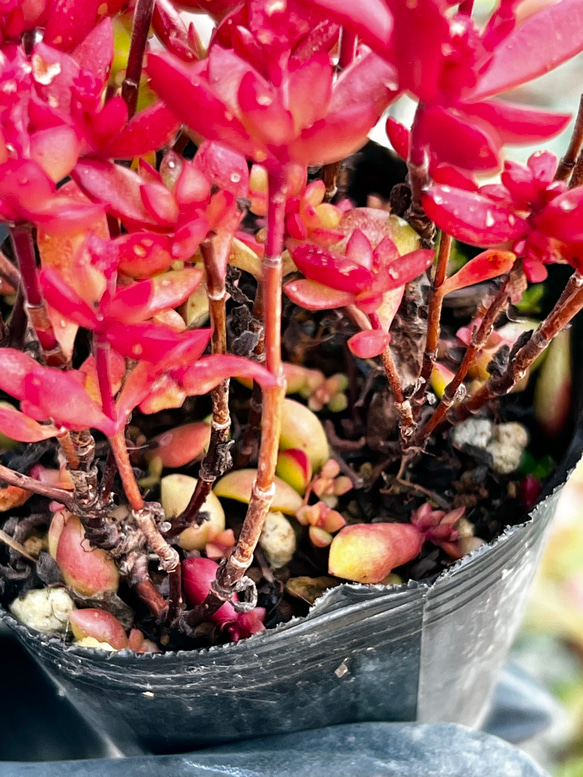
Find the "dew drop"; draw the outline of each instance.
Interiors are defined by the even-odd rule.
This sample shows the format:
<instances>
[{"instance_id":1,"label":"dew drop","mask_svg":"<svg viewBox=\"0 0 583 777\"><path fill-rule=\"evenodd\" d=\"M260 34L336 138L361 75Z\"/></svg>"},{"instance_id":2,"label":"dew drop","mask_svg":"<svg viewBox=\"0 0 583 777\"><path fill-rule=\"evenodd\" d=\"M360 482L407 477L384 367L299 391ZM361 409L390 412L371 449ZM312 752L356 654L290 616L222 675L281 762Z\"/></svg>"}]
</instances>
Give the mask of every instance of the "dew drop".
<instances>
[{"instance_id":1,"label":"dew drop","mask_svg":"<svg viewBox=\"0 0 583 777\"><path fill-rule=\"evenodd\" d=\"M495 220L491 211L487 211L486 216L485 223L487 227L491 227L495 225Z\"/></svg>"},{"instance_id":2,"label":"dew drop","mask_svg":"<svg viewBox=\"0 0 583 777\"><path fill-rule=\"evenodd\" d=\"M566 212L570 212L574 210L578 206L575 202L571 200L566 199L559 202L559 207L562 211Z\"/></svg>"},{"instance_id":3,"label":"dew drop","mask_svg":"<svg viewBox=\"0 0 583 777\"><path fill-rule=\"evenodd\" d=\"M235 172L231 174L230 179L232 183L236 183L240 182L241 178L241 174Z\"/></svg>"}]
</instances>

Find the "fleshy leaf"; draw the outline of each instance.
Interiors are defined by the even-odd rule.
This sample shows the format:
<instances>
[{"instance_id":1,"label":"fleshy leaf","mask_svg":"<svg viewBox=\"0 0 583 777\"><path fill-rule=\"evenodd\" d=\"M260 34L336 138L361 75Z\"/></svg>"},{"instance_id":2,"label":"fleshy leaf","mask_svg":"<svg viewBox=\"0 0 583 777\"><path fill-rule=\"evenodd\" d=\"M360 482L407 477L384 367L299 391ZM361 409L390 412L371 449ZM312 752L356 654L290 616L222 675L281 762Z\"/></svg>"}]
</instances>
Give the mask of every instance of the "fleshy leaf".
<instances>
[{"instance_id":1,"label":"fleshy leaf","mask_svg":"<svg viewBox=\"0 0 583 777\"><path fill-rule=\"evenodd\" d=\"M349 348L354 355L362 359L372 358L380 355L385 349L390 341L390 335L382 330L371 330L360 332L352 336L347 343Z\"/></svg>"},{"instance_id":2,"label":"fleshy leaf","mask_svg":"<svg viewBox=\"0 0 583 777\"><path fill-rule=\"evenodd\" d=\"M199 359L196 363L185 372L181 379L181 383L188 394L196 396L206 394L218 385L224 379L234 377L240 377L252 379L264 387L275 386L276 380L273 375L264 367L257 363L239 356L225 355L210 355Z\"/></svg>"},{"instance_id":3,"label":"fleshy leaf","mask_svg":"<svg viewBox=\"0 0 583 777\"><path fill-rule=\"evenodd\" d=\"M476 193L447 186L432 186L422 199L422 204L427 214L440 228L461 240L475 245L490 246L520 238L527 229L527 222L515 214L514 209L503 204L496 204L489 199Z\"/></svg>"},{"instance_id":4,"label":"fleshy leaf","mask_svg":"<svg viewBox=\"0 0 583 777\"><path fill-rule=\"evenodd\" d=\"M367 288L372 283L372 274L366 267L342 255L311 244L301 244L290 249L294 261L300 271L309 279L325 285L333 289L354 294Z\"/></svg>"},{"instance_id":5,"label":"fleshy leaf","mask_svg":"<svg viewBox=\"0 0 583 777\"><path fill-rule=\"evenodd\" d=\"M42 425L15 409L10 409L6 407L0 407L0 428L4 434L10 438L21 442L32 443L47 439L58 435L60 430L51 424Z\"/></svg>"},{"instance_id":6,"label":"fleshy leaf","mask_svg":"<svg viewBox=\"0 0 583 777\"><path fill-rule=\"evenodd\" d=\"M440 289L440 293L444 296L455 290L479 283L507 273L512 267L516 259L516 255L508 251L496 251L490 250L480 254L469 261L456 273L445 280Z\"/></svg>"},{"instance_id":7,"label":"fleshy leaf","mask_svg":"<svg viewBox=\"0 0 583 777\"><path fill-rule=\"evenodd\" d=\"M569 59L583 49L583 6L579 0L562 0L531 15L504 40L495 49L491 63L472 95L472 99L481 99L513 88L544 74Z\"/></svg>"},{"instance_id":8,"label":"fleshy leaf","mask_svg":"<svg viewBox=\"0 0 583 777\"><path fill-rule=\"evenodd\" d=\"M285 284L283 288L287 296L296 304L309 310L321 310L334 309L347 306L354 302L354 294L348 292L335 290L314 281L303 279L299 279Z\"/></svg>"}]
</instances>

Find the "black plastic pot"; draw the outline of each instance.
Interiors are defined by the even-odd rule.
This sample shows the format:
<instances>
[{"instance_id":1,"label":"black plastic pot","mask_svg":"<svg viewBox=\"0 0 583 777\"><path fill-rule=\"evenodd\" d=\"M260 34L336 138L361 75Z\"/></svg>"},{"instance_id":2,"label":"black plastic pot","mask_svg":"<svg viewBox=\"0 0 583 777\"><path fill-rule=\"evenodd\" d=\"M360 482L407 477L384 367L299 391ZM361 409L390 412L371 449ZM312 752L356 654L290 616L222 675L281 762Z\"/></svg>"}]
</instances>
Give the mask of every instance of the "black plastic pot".
<instances>
[{"instance_id":1,"label":"black plastic pot","mask_svg":"<svg viewBox=\"0 0 583 777\"><path fill-rule=\"evenodd\" d=\"M8 614L3 617L19 639L67 695L83 717L111 739L123 753L172 753L260 736L362 721L448 721L476 727L481 723L516 630L562 486L581 451L581 437L578 433L547 497L542 500L524 524L506 530L501 537L462 560L430 584L414 583L395 587L346 585L331 590L318 601L308 616L242 642L201 651L136 655L128 651L109 653L66 645L57 639L31 632Z\"/></svg>"}]
</instances>

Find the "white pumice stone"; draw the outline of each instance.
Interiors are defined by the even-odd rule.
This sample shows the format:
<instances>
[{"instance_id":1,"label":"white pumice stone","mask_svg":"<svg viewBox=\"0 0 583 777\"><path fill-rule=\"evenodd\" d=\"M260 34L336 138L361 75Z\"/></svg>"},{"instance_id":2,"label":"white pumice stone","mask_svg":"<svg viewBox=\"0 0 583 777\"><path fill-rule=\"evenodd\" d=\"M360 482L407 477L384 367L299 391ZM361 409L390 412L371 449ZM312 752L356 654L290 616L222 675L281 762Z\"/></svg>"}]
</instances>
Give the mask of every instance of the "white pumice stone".
<instances>
[{"instance_id":1,"label":"white pumice stone","mask_svg":"<svg viewBox=\"0 0 583 777\"><path fill-rule=\"evenodd\" d=\"M288 519L280 512L268 512L268 514L259 541L260 546L264 552L268 562L275 568L279 568L290 562L296 549L296 537L292 526Z\"/></svg>"},{"instance_id":2,"label":"white pumice stone","mask_svg":"<svg viewBox=\"0 0 583 777\"><path fill-rule=\"evenodd\" d=\"M493 422L484 418L469 418L461 423L452 430L452 442L456 447L461 448L467 445L483 449L485 449L492 439L493 431Z\"/></svg>"},{"instance_id":3,"label":"white pumice stone","mask_svg":"<svg viewBox=\"0 0 583 777\"><path fill-rule=\"evenodd\" d=\"M517 421L498 425L494 427L491 442L487 445L486 450L492 457L492 469L501 474L510 474L519 467L525 449L528 443L528 433L525 427Z\"/></svg>"},{"instance_id":4,"label":"white pumice stone","mask_svg":"<svg viewBox=\"0 0 583 777\"><path fill-rule=\"evenodd\" d=\"M19 620L32 629L45 633L58 632L65 632L68 627L70 612L75 609L75 603L64 588L53 588L51 589L37 589L28 591L24 597L15 600L10 607L11 611Z\"/></svg>"}]
</instances>

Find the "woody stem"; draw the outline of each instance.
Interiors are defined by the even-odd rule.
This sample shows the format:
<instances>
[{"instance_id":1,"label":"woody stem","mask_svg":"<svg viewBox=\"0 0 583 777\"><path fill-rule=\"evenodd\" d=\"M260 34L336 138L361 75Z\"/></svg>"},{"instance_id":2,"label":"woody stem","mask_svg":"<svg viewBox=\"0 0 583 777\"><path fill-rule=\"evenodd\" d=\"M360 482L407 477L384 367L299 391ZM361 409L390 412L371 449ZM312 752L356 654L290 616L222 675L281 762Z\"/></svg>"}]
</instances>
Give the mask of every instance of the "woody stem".
<instances>
[{"instance_id":1,"label":"woody stem","mask_svg":"<svg viewBox=\"0 0 583 777\"><path fill-rule=\"evenodd\" d=\"M139 87L145 50L154 8L154 0L137 0L135 8L130 47L126 72L122 87L122 96L126 103L128 110L128 119L135 114L137 106Z\"/></svg>"}]
</instances>

